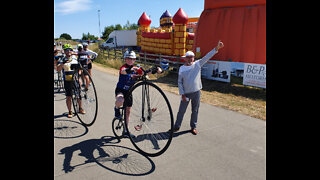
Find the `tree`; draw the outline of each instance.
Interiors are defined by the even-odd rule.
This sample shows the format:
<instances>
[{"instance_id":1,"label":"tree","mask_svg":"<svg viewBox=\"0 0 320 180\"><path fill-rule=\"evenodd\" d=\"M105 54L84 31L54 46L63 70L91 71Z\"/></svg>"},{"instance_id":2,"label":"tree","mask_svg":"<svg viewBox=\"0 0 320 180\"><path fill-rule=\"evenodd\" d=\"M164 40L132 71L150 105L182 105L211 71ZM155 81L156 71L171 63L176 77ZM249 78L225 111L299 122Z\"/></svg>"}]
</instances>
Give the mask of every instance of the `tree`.
<instances>
[{"instance_id":1,"label":"tree","mask_svg":"<svg viewBox=\"0 0 320 180\"><path fill-rule=\"evenodd\" d=\"M138 29L138 25L134 23L132 24L130 24L129 20L127 20L127 24L125 25L124 25L123 29L127 30L131 30Z\"/></svg>"},{"instance_id":2,"label":"tree","mask_svg":"<svg viewBox=\"0 0 320 180\"><path fill-rule=\"evenodd\" d=\"M112 25L105 27L104 31L102 33L102 39L108 40L107 39L109 38L109 34L115 30L123 30L122 26L119 24L115 25L116 26Z\"/></svg>"},{"instance_id":3,"label":"tree","mask_svg":"<svg viewBox=\"0 0 320 180\"><path fill-rule=\"evenodd\" d=\"M119 24L118 23L115 27L115 30L123 30L123 27Z\"/></svg>"},{"instance_id":4,"label":"tree","mask_svg":"<svg viewBox=\"0 0 320 180\"><path fill-rule=\"evenodd\" d=\"M69 34L65 33L64 33L60 35L61 40L62 38L67 40L71 40L72 38Z\"/></svg>"},{"instance_id":5,"label":"tree","mask_svg":"<svg viewBox=\"0 0 320 180\"><path fill-rule=\"evenodd\" d=\"M99 38L97 37L93 35L92 35L88 32L87 34L83 33L82 40L88 40L88 39L92 40L96 40Z\"/></svg>"}]
</instances>

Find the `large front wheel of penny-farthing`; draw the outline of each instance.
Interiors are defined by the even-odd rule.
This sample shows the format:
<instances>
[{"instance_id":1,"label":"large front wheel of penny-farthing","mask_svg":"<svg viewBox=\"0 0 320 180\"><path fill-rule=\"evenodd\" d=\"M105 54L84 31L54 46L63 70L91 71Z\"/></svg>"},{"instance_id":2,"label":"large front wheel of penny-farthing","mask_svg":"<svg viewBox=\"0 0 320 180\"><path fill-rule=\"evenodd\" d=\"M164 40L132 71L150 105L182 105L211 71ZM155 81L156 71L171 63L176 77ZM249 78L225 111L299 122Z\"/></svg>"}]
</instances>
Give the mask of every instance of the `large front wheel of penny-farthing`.
<instances>
[{"instance_id":1,"label":"large front wheel of penny-farthing","mask_svg":"<svg viewBox=\"0 0 320 180\"><path fill-rule=\"evenodd\" d=\"M90 126L95 122L97 114L98 108L98 102L97 95L94 83L91 77L86 69L82 69L81 76L78 71L75 72L73 76L74 83L72 100L74 108L74 112L75 111L78 118L82 124L86 126ZM84 76L87 76L89 79L90 85L89 83L88 89L86 89ZM81 103L81 107L85 113L81 113L79 108Z\"/></svg>"},{"instance_id":2,"label":"large front wheel of penny-farthing","mask_svg":"<svg viewBox=\"0 0 320 180\"><path fill-rule=\"evenodd\" d=\"M144 155L153 157L158 156L165 152L168 148L171 142L173 135L173 116L171 107L169 101L166 96L163 92L159 87L152 83L143 81L143 82L138 83L131 88L125 100L125 106L127 106L130 99L132 95L132 106L129 111L131 115L127 116L127 110L129 109L125 108L125 119L128 119L128 125L125 120L126 127L129 133L130 133L129 137L136 149L140 151Z\"/></svg>"}]
</instances>

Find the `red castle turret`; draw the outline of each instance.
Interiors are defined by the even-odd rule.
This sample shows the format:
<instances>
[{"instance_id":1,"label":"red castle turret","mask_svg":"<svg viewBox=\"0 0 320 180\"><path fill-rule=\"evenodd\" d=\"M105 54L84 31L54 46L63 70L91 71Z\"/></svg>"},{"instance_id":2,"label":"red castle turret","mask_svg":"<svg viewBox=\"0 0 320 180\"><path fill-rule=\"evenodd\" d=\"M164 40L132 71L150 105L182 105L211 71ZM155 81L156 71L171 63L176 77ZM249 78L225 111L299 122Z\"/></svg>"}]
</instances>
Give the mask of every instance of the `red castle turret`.
<instances>
[{"instance_id":1,"label":"red castle turret","mask_svg":"<svg viewBox=\"0 0 320 180\"><path fill-rule=\"evenodd\" d=\"M179 7L179 9L176 13L173 18L173 22L176 24L187 24L188 20L188 16L181 7L180 9Z\"/></svg>"},{"instance_id":2,"label":"red castle turret","mask_svg":"<svg viewBox=\"0 0 320 180\"><path fill-rule=\"evenodd\" d=\"M188 20L188 16L181 7L179 9L176 13L173 18L173 21L175 25L174 29L174 47L173 45L174 51L174 55L181 56L182 56L185 54L186 50L186 40L187 36L186 27Z\"/></svg>"},{"instance_id":3,"label":"red castle turret","mask_svg":"<svg viewBox=\"0 0 320 180\"><path fill-rule=\"evenodd\" d=\"M146 27L150 25L151 24L151 20L148 15L144 12L141 16L138 21L139 25Z\"/></svg>"},{"instance_id":4,"label":"red castle turret","mask_svg":"<svg viewBox=\"0 0 320 180\"><path fill-rule=\"evenodd\" d=\"M141 43L142 39L141 38L141 34L144 32L149 32L150 30L149 24L150 26L151 22L151 20L144 11L143 13L139 19L138 21L138 25L139 27L137 31L137 46L140 47L141 47Z\"/></svg>"}]
</instances>

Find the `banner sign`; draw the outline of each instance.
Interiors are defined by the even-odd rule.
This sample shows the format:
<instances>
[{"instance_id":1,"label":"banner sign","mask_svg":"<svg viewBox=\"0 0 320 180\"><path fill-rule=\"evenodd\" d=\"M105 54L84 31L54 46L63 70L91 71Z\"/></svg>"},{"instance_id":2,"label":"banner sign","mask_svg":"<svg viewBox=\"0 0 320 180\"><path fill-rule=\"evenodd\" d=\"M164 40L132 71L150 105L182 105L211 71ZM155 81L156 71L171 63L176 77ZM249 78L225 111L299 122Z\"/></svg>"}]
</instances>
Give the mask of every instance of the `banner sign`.
<instances>
[{"instance_id":1,"label":"banner sign","mask_svg":"<svg viewBox=\"0 0 320 180\"><path fill-rule=\"evenodd\" d=\"M244 67L243 84L246 85L259 87L264 88L266 88L266 66L265 64L261 64L245 63Z\"/></svg>"},{"instance_id":2,"label":"banner sign","mask_svg":"<svg viewBox=\"0 0 320 180\"><path fill-rule=\"evenodd\" d=\"M230 62L221 61L217 61L209 60L202 68L202 72L201 74L204 78L209 79L226 82L230 82L230 71L231 67L230 66Z\"/></svg>"}]
</instances>

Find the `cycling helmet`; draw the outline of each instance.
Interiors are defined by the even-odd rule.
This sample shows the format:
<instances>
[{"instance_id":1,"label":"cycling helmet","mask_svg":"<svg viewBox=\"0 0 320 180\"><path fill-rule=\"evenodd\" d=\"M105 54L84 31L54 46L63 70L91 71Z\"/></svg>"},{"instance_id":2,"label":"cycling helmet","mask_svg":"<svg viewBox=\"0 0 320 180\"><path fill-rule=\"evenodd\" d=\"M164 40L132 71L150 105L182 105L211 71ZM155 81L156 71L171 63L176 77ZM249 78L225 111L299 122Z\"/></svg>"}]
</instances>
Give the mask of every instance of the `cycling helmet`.
<instances>
[{"instance_id":1,"label":"cycling helmet","mask_svg":"<svg viewBox=\"0 0 320 180\"><path fill-rule=\"evenodd\" d=\"M82 48L83 50L83 45L82 44L78 44L77 47L77 49Z\"/></svg>"},{"instance_id":2,"label":"cycling helmet","mask_svg":"<svg viewBox=\"0 0 320 180\"><path fill-rule=\"evenodd\" d=\"M73 49L72 45L68 44L64 44L63 47L64 51L66 49L72 49L73 51Z\"/></svg>"},{"instance_id":3,"label":"cycling helmet","mask_svg":"<svg viewBox=\"0 0 320 180\"><path fill-rule=\"evenodd\" d=\"M127 51L124 53L124 58L136 58L136 55L134 51L129 51L131 52Z\"/></svg>"},{"instance_id":4,"label":"cycling helmet","mask_svg":"<svg viewBox=\"0 0 320 180\"><path fill-rule=\"evenodd\" d=\"M82 47L87 47L88 45L88 44L84 42L82 45L84 46Z\"/></svg>"}]
</instances>

